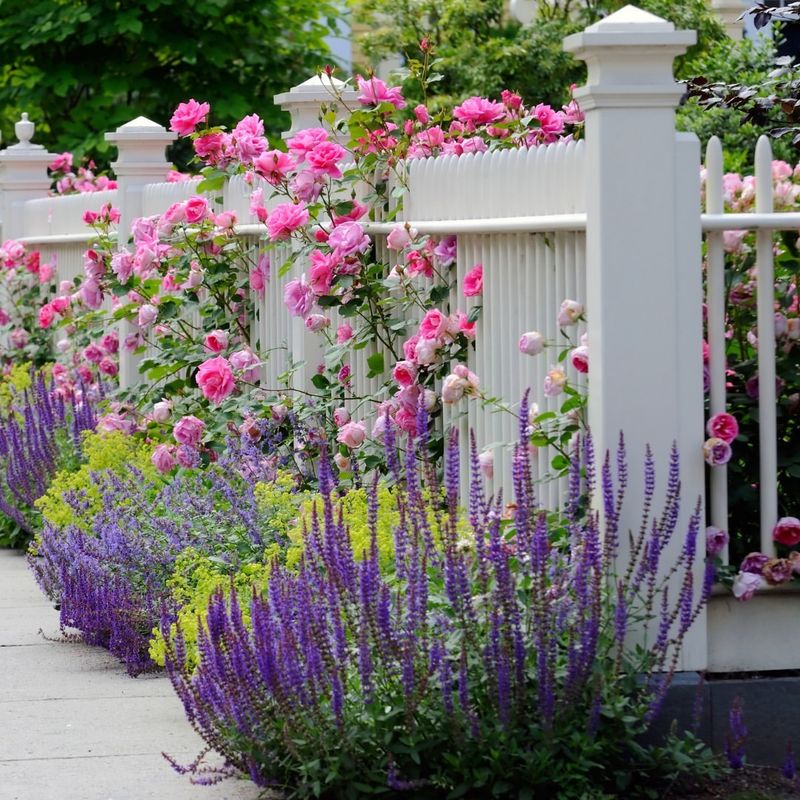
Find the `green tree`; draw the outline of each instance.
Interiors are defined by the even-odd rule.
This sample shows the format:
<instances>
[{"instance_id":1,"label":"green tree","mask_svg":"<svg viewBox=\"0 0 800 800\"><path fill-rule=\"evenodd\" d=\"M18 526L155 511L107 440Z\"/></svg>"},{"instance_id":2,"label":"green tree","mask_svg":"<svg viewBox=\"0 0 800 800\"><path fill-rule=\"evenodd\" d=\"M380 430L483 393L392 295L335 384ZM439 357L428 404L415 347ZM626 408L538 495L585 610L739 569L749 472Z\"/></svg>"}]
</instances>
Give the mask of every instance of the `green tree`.
<instances>
[{"instance_id":1,"label":"green tree","mask_svg":"<svg viewBox=\"0 0 800 800\"><path fill-rule=\"evenodd\" d=\"M426 36L440 60L436 70L443 76L436 88L442 104L473 94L496 97L504 87L518 92L529 102L548 102L558 106L567 99L570 85L584 81L585 67L562 49L563 38L625 5L625 0L541 0L537 19L530 25L523 26L508 16L508 0L352 0L355 21L366 29L357 40L370 65L375 66L382 60L400 54L407 60L419 57L419 42ZM637 4L644 9L670 20L680 28L689 28L699 31L698 43L678 64L679 75L692 75L691 62L725 36L723 29L705 0L640 0Z\"/></svg>"},{"instance_id":2,"label":"green tree","mask_svg":"<svg viewBox=\"0 0 800 800\"><path fill-rule=\"evenodd\" d=\"M332 0L71 0L0 0L0 125L7 140L19 111L26 110L37 124L36 141L54 150L71 150L105 160L108 149L102 134L141 114L166 125L176 104L191 97L212 103L215 120L229 125L254 110L265 119L268 134L281 131L286 123L272 102L272 96L307 78L330 59L324 39L340 11Z\"/></svg>"}]
</instances>

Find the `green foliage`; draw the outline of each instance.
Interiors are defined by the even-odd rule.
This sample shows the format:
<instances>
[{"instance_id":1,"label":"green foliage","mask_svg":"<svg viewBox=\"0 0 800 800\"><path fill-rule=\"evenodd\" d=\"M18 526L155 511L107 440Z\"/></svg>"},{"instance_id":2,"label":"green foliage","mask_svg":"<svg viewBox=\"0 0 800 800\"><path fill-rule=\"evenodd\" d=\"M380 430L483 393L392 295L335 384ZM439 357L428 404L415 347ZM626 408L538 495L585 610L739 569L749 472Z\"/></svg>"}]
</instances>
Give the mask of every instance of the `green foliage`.
<instances>
[{"instance_id":1,"label":"green foliage","mask_svg":"<svg viewBox=\"0 0 800 800\"><path fill-rule=\"evenodd\" d=\"M92 479L92 473L108 469L120 474L130 472L131 468L139 471L149 480L157 480L157 472L150 462L151 448L134 438L117 431L87 433L83 442L82 463L62 470L57 473L45 495L36 502L36 506L46 520L61 529L69 525L78 525L87 530L96 512L101 511L101 498L99 489ZM80 513L63 497L67 491L86 501L86 510Z\"/></svg>"},{"instance_id":2,"label":"green foliage","mask_svg":"<svg viewBox=\"0 0 800 800\"><path fill-rule=\"evenodd\" d=\"M110 152L102 134L141 114L165 124L178 103L191 97L212 102L216 117L228 125L256 109L266 117L267 128L276 133L286 125L279 111L273 107L272 96L305 79L329 59L324 39L335 13L335 4L326 0L271 0L265 4L244 0L144 0L134 3L111 0L5 0L0 5L0 100L3 138L8 138L20 110L28 111L37 124L37 140L52 150L70 150L103 158Z\"/></svg>"},{"instance_id":3,"label":"green foliage","mask_svg":"<svg viewBox=\"0 0 800 800\"><path fill-rule=\"evenodd\" d=\"M419 42L426 36L440 60L436 68L443 78L430 89L437 96L434 107L471 95L498 96L504 88L520 93L524 100L560 105L566 101L569 86L585 79L585 66L563 51L563 38L626 4L621 0L600 3L590 0L540 3L539 18L525 27L508 17L506 0L353 0L355 17L366 29L357 39L369 63L375 67L381 60L402 54L406 62L419 57ZM679 75L693 75L691 62L726 35L705 0L641 0L637 5L674 23L677 27L698 30L698 43L678 63ZM423 99L410 93L413 100Z\"/></svg>"}]
</instances>

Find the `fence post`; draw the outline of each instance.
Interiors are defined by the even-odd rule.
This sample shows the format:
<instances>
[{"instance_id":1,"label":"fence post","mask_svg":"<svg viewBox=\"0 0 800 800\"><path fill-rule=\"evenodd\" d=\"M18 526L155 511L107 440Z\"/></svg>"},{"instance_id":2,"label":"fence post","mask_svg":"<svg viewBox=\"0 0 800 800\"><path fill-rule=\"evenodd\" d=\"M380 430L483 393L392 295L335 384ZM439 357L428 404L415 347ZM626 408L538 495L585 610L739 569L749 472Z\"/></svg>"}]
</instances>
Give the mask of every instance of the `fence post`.
<instances>
[{"instance_id":1,"label":"fence post","mask_svg":"<svg viewBox=\"0 0 800 800\"><path fill-rule=\"evenodd\" d=\"M126 246L133 220L142 215L143 189L147 184L165 182L171 163L165 159L165 148L176 139L176 134L168 131L162 126L144 117L139 117L119 127L116 131L104 134L106 141L116 144L118 153L117 159L111 165L116 175L118 186L118 206L121 214L118 246L121 250ZM120 364L119 379L121 388L131 388L138 380L137 357L123 346L126 337L137 330L130 322L122 322L120 330Z\"/></svg>"},{"instance_id":2,"label":"fence post","mask_svg":"<svg viewBox=\"0 0 800 800\"><path fill-rule=\"evenodd\" d=\"M289 139L300 130L317 127L324 127L330 130L330 126L321 121L324 105L335 103L337 92L346 103L354 103L357 93L343 82L333 77L316 75L287 91L274 96L274 102L291 116L290 128L282 134L284 139ZM310 389L312 380L322 356L319 336L306 330L303 318L292 317L290 329L290 341L286 342L292 362L300 365L294 375L294 385L299 388ZM299 278L308 267L306 260L299 258L287 279ZM342 144L346 144L347 136L333 130L331 136ZM281 343L268 343L266 347L273 347ZM282 294L283 285L274 289Z\"/></svg>"},{"instance_id":3,"label":"fence post","mask_svg":"<svg viewBox=\"0 0 800 800\"><path fill-rule=\"evenodd\" d=\"M630 5L565 40L565 49L588 63L588 84L575 92L586 113L587 182L587 307L590 354L589 422L599 455L615 449L621 430L625 436L630 472L626 506L621 525L621 541L639 528L644 488L642 469L647 444L653 449L658 478L654 509L664 494L670 449L676 442L681 457L682 505L678 534L683 532L697 500L704 501L702 342L702 290L699 168L701 151L696 136L675 133L674 111L684 91L673 78L673 60L697 40L694 31L676 31L671 23ZM703 670L707 657L705 618L703 614L689 633L680 669ZM697 544L695 599L702 585L704 542L701 534ZM661 563L672 565L683 542L676 541Z\"/></svg>"},{"instance_id":4,"label":"fence post","mask_svg":"<svg viewBox=\"0 0 800 800\"><path fill-rule=\"evenodd\" d=\"M739 40L743 39L744 33L744 21L740 18L745 11L749 3L745 3L744 0L712 0L712 8L716 13L724 27L728 36L735 40Z\"/></svg>"},{"instance_id":5,"label":"fence post","mask_svg":"<svg viewBox=\"0 0 800 800\"><path fill-rule=\"evenodd\" d=\"M2 239L16 239L24 236L24 201L46 196L51 182L47 172L47 167L54 157L42 146L31 142L35 129L34 123L29 120L27 113L22 113L21 119L14 125L18 143L0 151L0 178Z\"/></svg>"}]
</instances>

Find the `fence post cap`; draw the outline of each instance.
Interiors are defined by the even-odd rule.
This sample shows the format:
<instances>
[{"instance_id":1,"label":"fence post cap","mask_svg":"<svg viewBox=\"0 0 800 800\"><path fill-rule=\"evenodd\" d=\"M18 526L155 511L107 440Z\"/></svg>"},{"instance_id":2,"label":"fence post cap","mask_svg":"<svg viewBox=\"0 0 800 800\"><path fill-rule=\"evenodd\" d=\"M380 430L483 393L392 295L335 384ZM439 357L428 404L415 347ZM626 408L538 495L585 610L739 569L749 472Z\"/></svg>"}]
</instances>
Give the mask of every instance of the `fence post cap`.
<instances>
[{"instance_id":1,"label":"fence post cap","mask_svg":"<svg viewBox=\"0 0 800 800\"><path fill-rule=\"evenodd\" d=\"M138 140L158 141L168 143L173 141L177 138L177 134L167 130L161 125L143 116L139 116L117 128L116 131L105 133L105 140L111 142Z\"/></svg>"},{"instance_id":2,"label":"fence post cap","mask_svg":"<svg viewBox=\"0 0 800 800\"><path fill-rule=\"evenodd\" d=\"M42 145L32 143L32 139L35 131L35 124L30 120L27 112L23 112L19 121L15 122L15 133L19 141L15 144L11 145L2 152L2 157L15 158L27 158L39 156L46 157L49 161L50 155Z\"/></svg>"},{"instance_id":3,"label":"fence post cap","mask_svg":"<svg viewBox=\"0 0 800 800\"><path fill-rule=\"evenodd\" d=\"M355 98L355 91L344 82L333 76L317 74L303 82L282 93L277 94L273 97L275 104L282 106L301 102L316 103L332 101L340 94L347 99Z\"/></svg>"}]
</instances>

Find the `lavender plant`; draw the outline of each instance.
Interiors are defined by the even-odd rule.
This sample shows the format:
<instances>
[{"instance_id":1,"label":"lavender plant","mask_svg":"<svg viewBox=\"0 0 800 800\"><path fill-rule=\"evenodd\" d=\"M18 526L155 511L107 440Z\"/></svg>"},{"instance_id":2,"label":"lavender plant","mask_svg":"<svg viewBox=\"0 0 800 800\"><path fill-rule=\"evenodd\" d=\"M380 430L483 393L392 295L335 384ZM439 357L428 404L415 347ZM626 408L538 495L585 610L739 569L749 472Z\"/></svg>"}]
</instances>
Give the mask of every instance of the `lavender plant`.
<instances>
[{"instance_id":1,"label":"lavender plant","mask_svg":"<svg viewBox=\"0 0 800 800\"><path fill-rule=\"evenodd\" d=\"M39 526L39 515L33 504L46 490L56 471L79 453L81 432L94 429L96 422L96 399L81 388L66 399L40 371L33 375L31 387L16 396L12 402L9 412L0 423L0 512L4 517L0 535L0 545L20 547L26 545Z\"/></svg>"},{"instance_id":2,"label":"lavender plant","mask_svg":"<svg viewBox=\"0 0 800 800\"><path fill-rule=\"evenodd\" d=\"M102 511L94 516L88 532L73 524L62 529L47 522L36 545L37 558L29 560L42 591L60 604L61 628L78 628L87 642L108 648L134 676L155 667L148 654L149 640L162 615L177 613L168 586L178 556L190 546L197 552L207 554L234 570L239 563L258 560L263 552L268 522L260 517L251 479L260 478L257 461L249 460L244 474L236 469L239 448L232 448L229 455L204 471L184 471L169 484L158 478L150 480L132 466L124 476L108 469L92 477L102 496ZM80 517L88 500L77 491L66 498Z\"/></svg>"},{"instance_id":3,"label":"lavender plant","mask_svg":"<svg viewBox=\"0 0 800 800\"><path fill-rule=\"evenodd\" d=\"M619 522L627 476L624 447L616 455L616 479L608 457L597 472L590 440L575 459L565 520L566 536L549 536L556 527L536 503L528 454L527 401L523 403L521 440L513 457L515 504L505 512L502 497L486 498L473 445L468 537L458 525L459 462L456 435L450 435L444 478L445 504L432 510L439 520L440 542L433 542L423 487L436 473L417 464L426 441L411 441L402 471L390 432L387 437L387 459L393 474L400 523L394 528L394 568L381 570L377 543L378 509L374 484L370 506L371 543L366 553L356 555L334 499L334 480L327 458L320 459L321 506L315 510L306 534L305 552L297 573L274 563L267 591L253 595L248 626L236 595L215 594L199 636L199 663L189 662L180 630L167 646L166 667L192 726L226 761L216 772L198 760L189 766L173 765L203 784L239 772L284 798L357 798L378 793L422 798L495 797L602 797L622 788L627 796L689 766L699 750L690 735L667 748L647 749L638 740L658 714L687 631L708 596L710 579L699 592L692 583L700 512L692 514L679 557L670 572L682 576L680 593L672 603L659 578L661 557L676 532L680 506L677 454L672 457L665 508L659 516L651 512L656 477L651 457L645 466L647 491L640 532L633 534L628 567L618 576ZM655 623L658 634L633 649L623 646L627 636L647 622ZM603 520L590 507L595 490L602 492Z\"/></svg>"}]
</instances>

